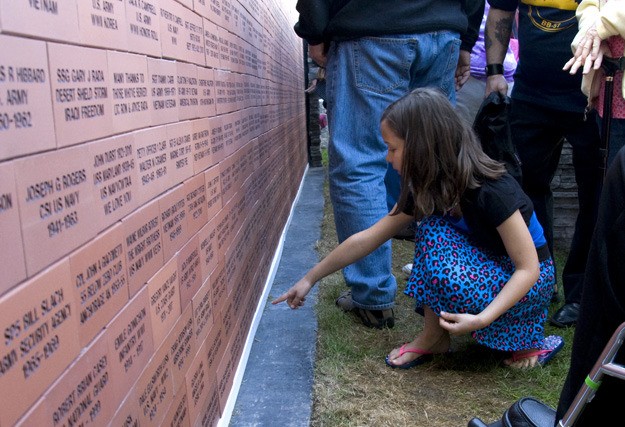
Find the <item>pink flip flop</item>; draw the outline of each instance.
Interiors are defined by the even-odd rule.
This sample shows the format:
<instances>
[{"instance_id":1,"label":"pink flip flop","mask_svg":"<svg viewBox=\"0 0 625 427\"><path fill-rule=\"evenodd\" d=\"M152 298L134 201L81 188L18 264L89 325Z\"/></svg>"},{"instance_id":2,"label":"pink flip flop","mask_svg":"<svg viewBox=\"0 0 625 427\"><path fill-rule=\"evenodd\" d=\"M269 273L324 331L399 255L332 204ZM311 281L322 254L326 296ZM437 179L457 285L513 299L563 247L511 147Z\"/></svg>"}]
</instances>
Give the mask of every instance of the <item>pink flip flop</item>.
<instances>
[{"instance_id":1,"label":"pink flip flop","mask_svg":"<svg viewBox=\"0 0 625 427\"><path fill-rule=\"evenodd\" d=\"M514 362L531 357L538 356L537 363L541 366L543 366L551 360L564 346L564 340L561 336L552 335L545 337L541 349L530 352L520 354L514 353L512 356L512 361Z\"/></svg>"},{"instance_id":2,"label":"pink flip flop","mask_svg":"<svg viewBox=\"0 0 625 427\"><path fill-rule=\"evenodd\" d=\"M400 365L395 365L390 362L389 355L386 355L385 362L390 368L408 369L422 364L431 361L433 358L433 353L429 351L416 348L405 348L409 344L406 343L400 347L399 357L407 353L415 353L421 356L413 360Z\"/></svg>"}]
</instances>

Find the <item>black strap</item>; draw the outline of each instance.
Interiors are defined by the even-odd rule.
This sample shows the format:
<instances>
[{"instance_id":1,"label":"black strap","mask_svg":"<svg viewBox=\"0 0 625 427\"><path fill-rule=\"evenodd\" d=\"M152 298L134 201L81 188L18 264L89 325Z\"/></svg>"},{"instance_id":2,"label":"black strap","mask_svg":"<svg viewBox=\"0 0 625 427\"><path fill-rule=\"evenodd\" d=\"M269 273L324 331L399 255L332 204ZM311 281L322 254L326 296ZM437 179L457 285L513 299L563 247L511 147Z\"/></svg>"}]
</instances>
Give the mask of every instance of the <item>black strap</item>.
<instances>
[{"instance_id":1,"label":"black strap","mask_svg":"<svg viewBox=\"0 0 625 427\"><path fill-rule=\"evenodd\" d=\"M601 134L602 145L600 149L602 158L602 163L601 167L603 176L605 177L607 166L607 159L609 151L610 131L610 127L612 115L612 106L614 86L614 76L616 72L625 68L625 57L621 57L616 59L604 57L601 65L605 74L605 86L604 93L603 114Z\"/></svg>"}]
</instances>

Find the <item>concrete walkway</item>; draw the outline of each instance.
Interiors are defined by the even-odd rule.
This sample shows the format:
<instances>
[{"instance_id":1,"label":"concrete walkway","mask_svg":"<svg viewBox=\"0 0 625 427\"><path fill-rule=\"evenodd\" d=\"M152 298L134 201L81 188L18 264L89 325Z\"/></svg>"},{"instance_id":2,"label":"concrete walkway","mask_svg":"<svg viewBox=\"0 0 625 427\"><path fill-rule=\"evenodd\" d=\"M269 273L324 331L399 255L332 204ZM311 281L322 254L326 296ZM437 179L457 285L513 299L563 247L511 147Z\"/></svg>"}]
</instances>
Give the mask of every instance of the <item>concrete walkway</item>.
<instances>
[{"instance_id":1,"label":"concrete walkway","mask_svg":"<svg viewBox=\"0 0 625 427\"><path fill-rule=\"evenodd\" d=\"M323 187L325 176L325 168L309 168L286 235L282 255L262 317L260 321L230 421L230 426L309 426L312 409L312 392L317 326L316 314L313 309L317 299L316 286L308 296L305 307L292 311L285 303L275 306L269 302L289 288L310 268L319 260L315 247L316 243L320 238L320 228L323 216Z\"/></svg>"}]
</instances>

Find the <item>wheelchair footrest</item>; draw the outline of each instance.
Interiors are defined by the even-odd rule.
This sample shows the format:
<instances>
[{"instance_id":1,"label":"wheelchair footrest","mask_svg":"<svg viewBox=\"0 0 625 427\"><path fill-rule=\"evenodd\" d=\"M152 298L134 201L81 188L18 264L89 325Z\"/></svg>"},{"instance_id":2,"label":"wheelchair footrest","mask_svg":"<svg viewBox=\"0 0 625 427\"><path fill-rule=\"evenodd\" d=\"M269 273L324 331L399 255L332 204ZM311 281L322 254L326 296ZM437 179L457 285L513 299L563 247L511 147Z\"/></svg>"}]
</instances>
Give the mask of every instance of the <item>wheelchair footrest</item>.
<instances>
[{"instance_id":1,"label":"wheelchair footrest","mask_svg":"<svg viewBox=\"0 0 625 427\"><path fill-rule=\"evenodd\" d=\"M532 397L525 397L514 403L504 414L502 418L503 427L553 427L555 423L556 411L542 402Z\"/></svg>"}]
</instances>

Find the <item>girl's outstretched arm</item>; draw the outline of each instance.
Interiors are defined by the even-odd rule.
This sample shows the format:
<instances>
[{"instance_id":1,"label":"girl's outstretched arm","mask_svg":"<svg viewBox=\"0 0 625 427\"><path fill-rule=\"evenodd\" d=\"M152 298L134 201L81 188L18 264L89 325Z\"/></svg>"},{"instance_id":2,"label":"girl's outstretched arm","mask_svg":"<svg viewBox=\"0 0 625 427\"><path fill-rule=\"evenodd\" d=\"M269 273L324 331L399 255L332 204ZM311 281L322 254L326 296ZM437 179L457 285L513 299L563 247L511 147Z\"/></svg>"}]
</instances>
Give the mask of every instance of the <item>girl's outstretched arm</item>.
<instances>
[{"instance_id":1,"label":"girl's outstretched arm","mask_svg":"<svg viewBox=\"0 0 625 427\"><path fill-rule=\"evenodd\" d=\"M528 228L520 212L518 210L501 224L497 229L501 237L507 252L515 266L515 271L495 299L480 313L476 315L466 314L455 314L441 312L440 325L453 334L462 334L486 327L523 298L536 282L539 276L539 263L536 250Z\"/></svg>"},{"instance_id":2,"label":"girl's outstretched arm","mask_svg":"<svg viewBox=\"0 0 625 427\"><path fill-rule=\"evenodd\" d=\"M307 272L305 276L286 292L271 302L275 304L285 301L292 309L296 309L303 305L306 296L314 284L321 279L347 266L369 254L385 242L390 239L414 220L412 216L402 213L396 215L387 215L369 228L351 236L338 246L320 262Z\"/></svg>"}]
</instances>

